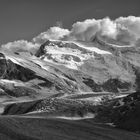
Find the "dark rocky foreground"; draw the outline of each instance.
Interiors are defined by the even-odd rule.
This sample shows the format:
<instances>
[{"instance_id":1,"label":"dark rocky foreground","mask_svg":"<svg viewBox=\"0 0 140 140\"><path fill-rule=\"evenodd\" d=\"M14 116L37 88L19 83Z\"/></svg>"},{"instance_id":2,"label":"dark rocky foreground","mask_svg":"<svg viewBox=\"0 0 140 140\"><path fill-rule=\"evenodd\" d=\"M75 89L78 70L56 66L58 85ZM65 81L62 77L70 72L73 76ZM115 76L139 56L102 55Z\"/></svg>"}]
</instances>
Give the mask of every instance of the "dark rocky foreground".
<instances>
[{"instance_id":1,"label":"dark rocky foreground","mask_svg":"<svg viewBox=\"0 0 140 140\"><path fill-rule=\"evenodd\" d=\"M103 124L99 124L92 122L94 121L89 119L85 120L76 121L60 119L51 118L53 119L47 118L28 117L14 116L7 116L5 117L0 117L0 139L3 140L87 140L85 139L92 140L138 140L140 139L140 135L138 135L134 133L125 131L120 129L116 129Z\"/></svg>"},{"instance_id":2,"label":"dark rocky foreground","mask_svg":"<svg viewBox=\"0 0 140 140\"><path fill-rule=\"evenodd\" d=\"M102 120L108 122L113 122L116 126L116 127L139 133L140 133L140 92L136 92L134 93L127 96L127 97L112 101L107 102L106 104L101 107L101 109L98 114L97 117L100 121Z\"/></svg>"},{"instance_id":3,"label":"dark rocky foreground","mask_svg":"<svg viewBox=\"0 0 140 140\"><path fill-rule=\"evenodd\" d=\"M104 96L102 97L102 101L98 102L93 100L95 99L94 98L90 101L84 99L84 100L77 99L55 98L57 97L52 98L44 99L39 100L30 102L16 103L8 105L6 107L3 113L4 117L6 114L7 116L12 115L17 115L21 116L23 115L30 118L33 117L42 118L51 117L49 118L61 117L73 119L72 118L86 119L86 117L91 117L93 122L100 123L104 123L102 124L108 123L112 124L117 128L123 129L137 133L140 133L140 96L139 92L135 92L125 97L117 98L111 98Z\"/></svg>"}]
</instances>

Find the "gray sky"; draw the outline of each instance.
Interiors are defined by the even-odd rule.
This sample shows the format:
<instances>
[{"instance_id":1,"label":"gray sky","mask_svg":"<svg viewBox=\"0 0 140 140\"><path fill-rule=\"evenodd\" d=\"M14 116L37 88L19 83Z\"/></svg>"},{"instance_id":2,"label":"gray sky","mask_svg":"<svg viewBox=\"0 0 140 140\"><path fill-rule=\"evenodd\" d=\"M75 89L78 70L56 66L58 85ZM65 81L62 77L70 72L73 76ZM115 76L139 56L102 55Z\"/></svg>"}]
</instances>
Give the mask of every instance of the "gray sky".
<instances>
[{"instance_id":1,"label":"gray sky","mask_svg":"<svg viewBox=\"0 0 140 140\"><path fill-rule=\"evenodd\" d=\"M63 23L63 27L71 29L71 25L75 22L80 21L91 18L102 18L108 16L112 18L113 19L122 16L130 16L128 15L140 16L140 0L0 0L0 44L1 44L20 39L25 39L30 40L35 36L42 32L47 30L50 27L55 25L57 21L61 21Z\"/></svg>"}]
</instances>

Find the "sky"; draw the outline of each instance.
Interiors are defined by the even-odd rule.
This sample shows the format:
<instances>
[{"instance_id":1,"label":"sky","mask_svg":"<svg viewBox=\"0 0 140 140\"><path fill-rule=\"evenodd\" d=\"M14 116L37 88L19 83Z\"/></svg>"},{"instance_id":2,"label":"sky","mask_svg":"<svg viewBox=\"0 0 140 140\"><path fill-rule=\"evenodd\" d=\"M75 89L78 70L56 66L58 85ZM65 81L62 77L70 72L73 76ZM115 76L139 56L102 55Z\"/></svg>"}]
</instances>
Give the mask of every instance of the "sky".
<instances>
[{"instance_id":1,"label":"sky","mask_svg":"<svg viewBox=\"0 0 140 140\"><path fill-rule=\"evenodd\" d=\"M30 40L42 32L46 31L49 27L54 26L58 23L62 24L63 28L67 28L70 29L72 28L72 24L78 21L82 21L86 19L90 19L94 18L98 19L103 18L108 16L112 19L119 18L117 17L123 16L127 16L131 15L136 16L140 16L140 0L0 0L0 44L3 44L8 42L17 40L21 39Z\"/></svg>"}]
</instances>

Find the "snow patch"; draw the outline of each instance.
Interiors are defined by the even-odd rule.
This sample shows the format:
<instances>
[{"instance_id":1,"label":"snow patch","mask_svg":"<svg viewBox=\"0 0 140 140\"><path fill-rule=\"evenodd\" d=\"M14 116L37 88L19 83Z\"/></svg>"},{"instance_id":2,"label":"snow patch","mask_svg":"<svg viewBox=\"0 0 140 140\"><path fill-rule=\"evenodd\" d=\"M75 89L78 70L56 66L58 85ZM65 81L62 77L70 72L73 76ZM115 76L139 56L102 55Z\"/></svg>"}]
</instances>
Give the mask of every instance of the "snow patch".
<instances>
[{"instance_id":1,"label":"snow patch","mask_svg":"<svg viewBox=\"0 0 140 140\"><path fill-rule=\"evenodd\" d=\"M62 116L58 116L54 117L57 118L69 120L82 120L92 118L96 117L94 116L96 115L92 113L88 113L83 117L76 116L74 117Z\"/></svg>"},{"instance_id":2,"label":"snow patch","mask_svg":"<svg viewBox=\"0 0 140 140\"><path fill-rule=\"evenodd\" d=\"M91 47L87 46L84 44L80 42L74 41L74 43L78 46L93 52L95 52L99 54L112 54L110 52L99 49L95 47Z\"/></svg>"}]
</instances>

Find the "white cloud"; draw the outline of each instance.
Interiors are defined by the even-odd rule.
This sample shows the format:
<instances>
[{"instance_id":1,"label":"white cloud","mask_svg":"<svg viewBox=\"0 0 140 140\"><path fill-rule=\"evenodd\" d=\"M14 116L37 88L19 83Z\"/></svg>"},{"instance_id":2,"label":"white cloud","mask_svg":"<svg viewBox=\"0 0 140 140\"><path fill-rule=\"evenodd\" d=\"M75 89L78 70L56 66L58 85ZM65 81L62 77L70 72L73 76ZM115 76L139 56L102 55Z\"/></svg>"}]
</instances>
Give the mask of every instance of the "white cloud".
<instances>
[{"instance_id":1,"label":"white cloud","mask_svg":"<svg viewBox=\"0 0 140 140\"><path fill-rule=\"evenodd\" d=\"M116 39L116 37L118 33L117 24L115 22L108 18L103 18L105 19L101 20L100 25L101 23L101 29L100 27L101 33L101 35L110 37L111 38Z\"/></svg>"},{"instance_id":2,"label":"white cloud","mask_svg":"<svg viewBox=\"0 0 140 140\"><path fill-rule=\"evenodd\" d=\"M130 16L126 17L120 17L114 20L109 19L111 18L95 19L88 19L84 21L80 22L79 21L73 24L71 30L65 29L61 28L63 27L57 27L59 26L52 27L45 32L42 33L37 36L38 37L33 38L34 43L23 40L21 40L13 42L8 43L4 45L2 45L2 49L9 49L13 51L19 51L19 50L32 52L33 54L38 48L40 43L42 42L42 43L46 41L47 39L60 40L58 39L74 40L91 41L95 35L95 34L99 34L100 36L104 36L108 38L113 39L117 41L126 42L130 44L139 44L140 40L140 17Z\"/></svg>"},{"instance_id":3,"label":"white cloud","mask_svg":"<svg viewBox=\"0 0 140 140\"><path fill-rule=\"evenodd\" d=\"M96 33L100 34L100 35L109 37L115 39L118 33L117 24L109 18L104 18L102 19L97 19L99 20L93 19L88 19L82 22L77 22L73 24L71 32L69 38L71 39L87 41L90 41Z\"/></svg>"},{"instance_id":4,"label":"white cloud","mask_svg":"<svg viewBox=\"0 0 140 140\"><path fill-rule=\"evenodd\" d=\"M35 44L31 42L29 42L25 40L17 40L19 41L10 42L1 46L2 51L3 50L15 52L30 52L34 54L37 50L38 50L39 46L38 44Z\"/></svg>"},{"instance_id":5,"label":"white cloud","mask_svg":"<svg viewBox=\"0 0 140 140\"><path fill-rule=\"evenodd\" d=\"M43 40L50 39L58 40L69 34L71 32L67 29L65 29L58 27L51 27L51 28L47 30L47 31L40 34L38 36L34 38L33 39L34 42L39 42Z\"/></svg>"},{"instance_id":6,"label":"white cloud","mask_svg":"<svg viewBox=\"0 0 140 140\"><path fill-rule=\"evenodd\" d=\"M72 25L72 29L69 31L68 29L64 29L59 27L52 27L45 32L42 33L33 39L36 42L41 42L42 40L51 39L57 40L61 39L78 40L87 41L91 41L91 40L94 36L97 33L101 35L118 41L120 40L126 42L134 42L138 39L140 38L140 17L130 16L126 17L120 17L114 20L109 19L111 18L95 19L88 19L84 21L80 22L79 21L75 23Z\"/></svg>"},{"instance_id":7,"label":"white cloud","mask_svg":"<svg viewBox=\"0 0 140 140\"><path fill-rule=\"evenodd\" d=\"M136 39L140 38L140 17L130 16L128 17L121 17L115 20L116 23L121 25L121 27L125 28L130 34L134 35Z\"/></svg>"},{"instance_id":8,"label":"white cloud","mask_svg":"<svg viewBox=\"0 0 140 140\"><path fill-rule=\"evenodd\" d=\"M69 37L71 39L87 41L90 41L96 33L100 34L101 36L105 36L112 39L117 40L115 41L129 42L130 44L136 42L139 38L140 40L140 17L130 16L126 17L120 17L114 20L112 20L109 18L108 17L106 18L95 20L97 19L88 19L82 22L77 22L73 24L72 29L70 32Z\"/></svg>"},{"instance_id":9,"label":"white cloud","mask_svg":"<svg viewBox=\"0 0 140 140\"><path fill-rule=\"evenodd\" d=\"M86 20L82 22L77 22L72 25L72 29L70 35L68 36L72 39L78 40L82 40L84 41L88 40L98 32L100 28L100 25L99 20L91 19L87 19L89 20Z\"/></svg>"}]
</instances>

